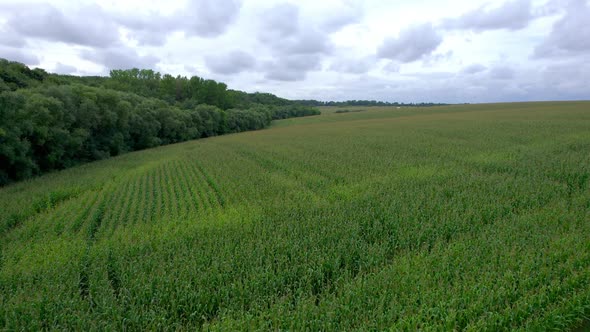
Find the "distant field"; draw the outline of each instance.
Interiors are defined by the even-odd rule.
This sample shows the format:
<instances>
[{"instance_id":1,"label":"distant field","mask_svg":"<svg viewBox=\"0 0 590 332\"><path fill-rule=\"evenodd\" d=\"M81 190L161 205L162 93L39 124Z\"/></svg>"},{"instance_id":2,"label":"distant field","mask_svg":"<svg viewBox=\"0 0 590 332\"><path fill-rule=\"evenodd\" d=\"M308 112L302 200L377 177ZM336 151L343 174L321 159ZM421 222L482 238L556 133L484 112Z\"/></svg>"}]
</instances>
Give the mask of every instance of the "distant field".
<instances>
[{"instance_id":1,"label":"distant field","mask_svg":"<svg viewBox=\"0 0 590 332\"><path fill-rule=\"evenodd\" d=\"M181 329L242 330L525 330L576 329L590 313L590 102L557 102L446 106L425 108L369 108L362 112L335 113L335 109L322 109L323 115L278 121L269 129L204 139L132 153L0 188L0 330L72 329L131 330Z\"/></svg>"}]
</instances>

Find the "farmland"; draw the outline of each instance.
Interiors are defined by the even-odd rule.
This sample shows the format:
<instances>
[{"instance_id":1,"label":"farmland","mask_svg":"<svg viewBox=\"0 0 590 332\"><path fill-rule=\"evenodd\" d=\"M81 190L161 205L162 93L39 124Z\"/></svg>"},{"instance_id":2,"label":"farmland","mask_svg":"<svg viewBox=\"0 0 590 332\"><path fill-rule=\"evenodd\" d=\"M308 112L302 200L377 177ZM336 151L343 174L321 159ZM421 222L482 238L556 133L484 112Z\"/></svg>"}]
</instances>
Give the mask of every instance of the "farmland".
<instances>
[{"instance_id":1,"label":"farmland","mask_svg":"<svg viewBox=\"0 0 590 332\"><path fill-rule=\"evenodd\" d=\"M373 107L361 112L336 113L334 108L325 108L322 115L277 121L268 129L197 140L125 154L0 188L0 329L138 330L143 329L280 330L538 330L577 328L590 314L590 102L526 103L467 105L422 108Z\"/></svg>"}]
</instances>

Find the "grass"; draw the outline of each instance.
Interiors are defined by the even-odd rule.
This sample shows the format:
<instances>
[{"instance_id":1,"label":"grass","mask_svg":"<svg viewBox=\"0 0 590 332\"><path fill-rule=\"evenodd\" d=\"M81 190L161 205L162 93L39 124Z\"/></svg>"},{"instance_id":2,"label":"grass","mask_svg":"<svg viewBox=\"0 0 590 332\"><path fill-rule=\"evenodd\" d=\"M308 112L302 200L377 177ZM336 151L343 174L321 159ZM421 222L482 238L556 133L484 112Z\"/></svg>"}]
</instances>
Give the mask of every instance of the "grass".
<instances>
[{"instance_id":1,"label":"grass","mask_svg":"<svg viewBox=\"0 0 590 332\"><path fill-rule=\"evenodd\" d=\"M565 102L445 106L420 109L370 108L363 112L338 113L328 109L320 116L279 121L271 129L182 143L120 156L0 188L0 328L10 330L68 329L83 330L97 329L322 330L541 330L574 328L590 315L590 102Z\"/></svg>"}]
</instances>

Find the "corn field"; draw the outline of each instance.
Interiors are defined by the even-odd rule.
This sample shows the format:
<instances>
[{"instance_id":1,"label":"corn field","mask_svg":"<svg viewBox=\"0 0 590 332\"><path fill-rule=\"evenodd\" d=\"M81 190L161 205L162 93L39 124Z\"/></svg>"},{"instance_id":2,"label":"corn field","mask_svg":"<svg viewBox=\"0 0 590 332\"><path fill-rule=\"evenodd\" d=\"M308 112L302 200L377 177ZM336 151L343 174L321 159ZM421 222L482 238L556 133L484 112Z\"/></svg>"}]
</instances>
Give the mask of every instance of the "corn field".
<instances>
[{"instance_id":1,"label":"corn field","mask_svg":"<svg viewBox=\"0 0 590 332\"><path fill-rule=\"evenodd\" d=\"M590 101L447 106L421 109L370 108L362 112L337 112L327 108L318 116L277 121L270 129L198 140L126 154L0 188L0 329L5 330L366 330L458 330L477 331L575 329L590 317Z\"/></svg>"}]
</instances>

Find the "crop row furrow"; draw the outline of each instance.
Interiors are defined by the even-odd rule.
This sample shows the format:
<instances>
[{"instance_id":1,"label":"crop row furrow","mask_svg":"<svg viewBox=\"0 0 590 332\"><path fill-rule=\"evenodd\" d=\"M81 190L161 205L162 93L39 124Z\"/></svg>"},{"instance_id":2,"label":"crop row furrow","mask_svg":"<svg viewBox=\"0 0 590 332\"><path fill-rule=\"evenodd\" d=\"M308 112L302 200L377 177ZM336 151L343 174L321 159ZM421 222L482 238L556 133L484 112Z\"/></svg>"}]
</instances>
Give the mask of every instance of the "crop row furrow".
<instances>
[{"instance_id":1,"label":"crop row furrow","mask_svg":"<svg viewBox=\"0 0 590 332\"><path fill-rule=\"evenodd\" d=\"M175 174L177 174L177 182L178 196L183 198L178 202L179 216L180 220L185 220L190 216L188 215L194 214L194 198L187 184L188 182L188 175L185 168L183 166L183 162L179 160L174 162Z\"/></svg>"},{"instance_id":2,"label":"crop row furrow","mask_svg":"<svg viewBox=\"0 0 590 332\"><path fill-rule=\"evenodd\" d=\"M206 182L202 178L200 173L196 169L193 164L191 160L186 160L183 164L183 169L185 169L187 176L188 185L192 193L193 198L195 202L195 208L198 213L202 214L212 210L211 205L206 194Z\"/></svg>"},{"instance_id":3,"label":"crop row furrow","mask_svg":"<svg viewBox=\"0 0 590 332\"><path fill-rule=\"evenodd\" d=\"M137 206L139 199L139 195L138 188L140 184L141 176L135 175L131 180L130 178L125 198L121 200L115 213L114 212L114 217L116 221L111 228L111 234L117 229L124 226L129 223L129 219L133 219L136 218L138 209Z\"/></svg>"},{"instance_id":4,"label":"crop row furrow","mask_svg":"<svg viewBox=\"0 0 590 332\"><path fill-rule=\"evenodd\" d=\"M142 182L140 188L140 195L141 195L138 214L139 218L133 220L133 223L147 223L154 210L156 206L155 204L150 204L150 202L153 202L153 193L151 185L152 183L152 177L153 169L146 173L141 176Z\"/></svg>"},{"instance_id":5,"label":"crop row furrow","mask_svg":"<svg viewBox=\"0 0 590 332\"><path fill-rule=\"evenodd\" d=\"M107 206L105 206L105 210L104 215L102 219L102 229L105 231L114 230L118 225L119 221L117 218L121 209L127 208L124 205L124 197L128 196L129 189L132 182L124 180L122 184L119 183L115 192L112 196L112 198Z\"/></svg>"},{"instance_id":6,"label":"crop row furrow","mask_svg":"<svg viewBox=\"0 0 590 332\"><path fill-rule=\"evenodd\" d=\"M219 203L216 198L212 188L210 186L205 176L201 171L196 161L193 160L189 166L192 171L196 175L198 183L202 185L198 186L200 192L204 202L205 202L209 211L213 211L217 209L219 205Z\"/></svg>"},{"instance_id":7,"label":"crop row furrow","mask_svg":"<svg viewBox=\"0 0 590 332\"><path fill-rule=\"evenodd\" d=\"M165 182L164 186L166 187L166 197L165 199L168 210L166 217L173 220L177 219L179 215L179 205L180 201L177 188L177 176L181 176L175 172L175 176L171 174L171 169L175 168L175 163L171 162L164 164L162 177Z\"/></svg>"}]
</instances>

